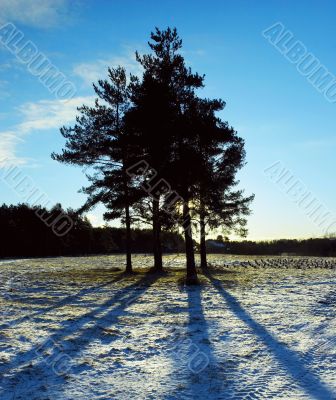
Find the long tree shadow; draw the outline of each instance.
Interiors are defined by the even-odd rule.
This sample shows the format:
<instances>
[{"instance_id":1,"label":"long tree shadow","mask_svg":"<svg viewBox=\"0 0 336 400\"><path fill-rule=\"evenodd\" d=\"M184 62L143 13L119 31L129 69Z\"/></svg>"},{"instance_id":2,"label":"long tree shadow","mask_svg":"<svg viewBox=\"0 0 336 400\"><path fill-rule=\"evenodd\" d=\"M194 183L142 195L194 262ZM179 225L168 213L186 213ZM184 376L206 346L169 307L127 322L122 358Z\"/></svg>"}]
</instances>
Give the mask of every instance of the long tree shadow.
<instances>
[{"instance_id":1,"label":"long tree shadow","mask_svg":"<svg viewBox=\"0 0 336 400\"><path fill-rule=\"evenodd\" d=\"M295 351L291 350L279 341L262 325L254 320L250 314L244 309L236 298L225 290L221 281L213 276L209 270L204 270L204 275L211 281L225 301L227 305L234 315L246 324L264 345L268 348L279 363L295 382L312 398L319 400L334 400L336 396L319 378L310 371Z\"/></svg>"},{"instance_id":2,"label":"long tree shadow","mask_svg":"<svg viewBox=\"0 0 336 400\"><path fill-rule=\"evenodd\" d=\"M327 358L333 357L336 341L336 333L332 325L336 315L336 311L335 307L336 301L336 292L334 288L332 288L314 303L310 306L311 314L314 317L319 316L320 322L318 326L313 328L308 324L303 329L304 332L307 327L309 336L314 338L314 345L310 346L308 351L304 355L303 357L307 362L312 363L320 361L321 363L325 362ZM332 286L332 282L326 282L325 284Z\"/></svg>"},{"instance_id":3,"label":"long tree shadow","mask_svg":"<svg viewBox=\"0 0 336 400\"><path fill-rule=\"evenodd\" d=\"M172 378L177 386L175 392L167 394L165 400L185 400L204 399L208 397L219 399L223 384L227 379L224 363L219 363L216 357L209 332L209 327L204 312L202 301L202 286L186 286L187 296L187 306L185 309L188 313L188 320L187 328L175 328L171 341L174 343L171 354L174 364L174 372Z\"/></svg>"},{"instance_id":4,"label":"long tree shadow","mask_svg":"<svg viewBox=\"0 0 336 400\"><path fill-rule=\"evenodd\" d=\"M119 273L118 276L113 279L96 286L80 290L79 292L65 297L63 299L56 302L52 305L44 308L38 311L31 313L28 315L14 319L9 322L6 322L0 325L0 329L4 329L11 328L17 325L30 320L34 318L67 305L71 302L78 301L87 295L92 295L101 288L106 287L123 279L128 276L124 273ZM9 299L20 302L25 303L25 301L22 301L11 295Z\"/></svg>"},{"instance_id":5,"label":"long tree shadow","mask_svg":"<svg viewBox=\"0 0 336 400\"><path fill-rule=\"evenodd\" d=\"M147 289L161 276L157 274L147 274L133 284L127 286L98 307L95 308L77 318L64 321L61 327L38 346L35 345L25 352L17 355L9 361L7 366L0 367L0 373L3 378L1 383L4 390L0 394L5 394L7 388L17 384L22 380L26 381L25 386L28 387L27 380L36 380L36 376L49 365L60 378L59 384L62 384L62 375L65 370L67 374L75 374L79 371L77 366L74 362L74 358L87 346L93 341L104 337L103 329L110 327L112 323L116 323L128 307L147 291ZM15 374L7 375L9 371L20 368ZM22 364L23 362L25 366L29 363L29 372ZM118 336L113 336L110 341L116 340ZM85 327L86 323L90 323L90 327ZM69 355L66 353L70 348ZM52 365L52 360L55 360Z\"/></svg>"},{"instance_id":6,"label":"long tree shadow","mask_svg":"<svg viewBox=\"0 0 336 400\"><path fill-rule=\"evenodd\" d=\"M197 285L195 286L187 287L189 320L188 331L188 335L192 342L189 352L189 358L188 367L190 372L188 394L190 394L192 399L202 399L208 396L210 397L215 395L218 400L222 389L222 383L225 382L225 370L220 368L220 365L225 365L219 363L215 356L213 347L209 333L209 328L208 323L205 317L202 302L202 286Z\"/></svg>"}]
</instances>

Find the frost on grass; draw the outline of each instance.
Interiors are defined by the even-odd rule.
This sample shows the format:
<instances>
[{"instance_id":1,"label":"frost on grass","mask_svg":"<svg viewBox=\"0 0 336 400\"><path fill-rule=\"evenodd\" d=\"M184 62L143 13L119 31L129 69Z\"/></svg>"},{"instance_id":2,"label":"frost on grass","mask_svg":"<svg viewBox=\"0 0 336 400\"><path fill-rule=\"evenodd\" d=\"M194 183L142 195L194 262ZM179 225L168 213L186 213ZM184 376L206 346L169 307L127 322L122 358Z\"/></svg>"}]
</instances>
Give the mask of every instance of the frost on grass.
<instances>
[{"instance_id":1,"label":"frost on grass","mask_svg":"<svg viewBox=\"0 0 336 400\"><path fill-rule=\"evenodd\" d=\"M184 258L172 255L164 258L169 271L166 275L147 274L152 261L150 257L135 256L136 273L133 277L122 274L124 260L123 256L24 260L1 263L0 304L1 321L0 326L0 399L32 400L135 399L336 399L335 365L336 355L335 305L336 301L335 270L322 260L296 259L284 265L281 259L256 260L249 258L210 256L210 262L220 268L212 268L201 277L201 286L186 288L182 284Z\"/></svg>"}]
</instances>

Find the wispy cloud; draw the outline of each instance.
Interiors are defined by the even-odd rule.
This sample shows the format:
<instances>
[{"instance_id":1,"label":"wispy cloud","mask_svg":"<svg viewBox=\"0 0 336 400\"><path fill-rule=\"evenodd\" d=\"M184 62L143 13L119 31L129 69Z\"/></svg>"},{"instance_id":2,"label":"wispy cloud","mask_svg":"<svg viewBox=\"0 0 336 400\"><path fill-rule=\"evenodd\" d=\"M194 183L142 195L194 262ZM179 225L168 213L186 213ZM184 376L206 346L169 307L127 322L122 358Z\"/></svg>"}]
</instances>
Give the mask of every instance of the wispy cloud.
<instances>
[{"instance_id":1,"label":"wispy cloud","mask_svg":"<svg viewBox=\"0 0 336 400\"><path fill-rule=\"evenodd\" d=\"M96 82L100 79L105 79L107 75L107 71L108 67L124 66L128 74L131 73L134 75L140 75L142 71L142 67L136 60L134 52L129 52L124 55L118 56L107 57L103 59L100 59L94 62L82 63L75 66L73 72L83 80L85 84L91 86L93 82Z\"/></svg>"},{"instance_id":2,"label":"wispy cloud","mask_svg":"<svg viewBox=\"0 0 336 400\"><path fill-rule=\"evenodd\" d=\"M15 150L18 143L23 140L17 136L15 131L6 131L4 132L0 132L0 168L5 167L9 164L12 165L14 164L17 165L23 164L27 161L23 158L17 157Z\"/></svg>"},{"instance_id":3,"label":"wispy cloud","mask_svg":"<svg viewBox=\"0 0 336 400\"><path fill-rule=\"evenodd\" d=\"M18 125L20 132L27 133L38 130L44 130L58 128L64 124L67 124L73 121L77 112L76 111L77 107L83 104L91 104L94 100L94 96L87 96L85 97L78 97L68 100L43 100L35 103L33 102L26 103L19 107L19 111L23 118L23 122Z\"/></svg>"},{"instance_id":4,"label":"wispy cloud","mask_svg":"<svg viewBox=\"0 0 336 400\"><path fill-rule=\"evenodd\" d=\"M71 10L77 2L68 0L0 0L0 23L11 22L15 22L42 28L54 27L68 19Z\"/></svg>"},{"instance_id":5,"label":"wispy cloud","mask_svg":"<svg viewBox=\"0 0 336 400\"><path fill-rule=\"evenodd\" d=\"M22 121L7 131L0 132L0 167L5 166L6 162L13 164L23 164L27 162L26 158L17 155L17 145L23 142L26 136L32 132L43 131L53 129L57 129L74 121L77 111L77 107L83 104L92 104L94 100L93 96L77 97L70 100L43 100L35 103L31 102L24 104L18 108L19 115Z\"/></svg>"}]
</instances>

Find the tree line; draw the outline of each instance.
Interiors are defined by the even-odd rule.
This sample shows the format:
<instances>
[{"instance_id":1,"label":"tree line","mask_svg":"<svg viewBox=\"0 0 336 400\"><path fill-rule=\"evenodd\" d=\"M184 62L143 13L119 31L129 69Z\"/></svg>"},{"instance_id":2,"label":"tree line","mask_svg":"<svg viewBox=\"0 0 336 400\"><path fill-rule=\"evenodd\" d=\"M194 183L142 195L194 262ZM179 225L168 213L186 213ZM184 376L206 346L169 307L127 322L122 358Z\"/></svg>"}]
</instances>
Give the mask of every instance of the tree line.
<instances>
[{"instance_id":1,"label":"tree line","mask_svg":"<svg viewBox=\"0 0 336 400\"><path fill-rule=\"evenodd\" d=\"M289 255L308 256L331 257L336 257L336 242L335 238L314 238L298 240L296 239L284 239L265 241L226 241L219 237L219 240L207 242L207 248L210 253L221 253L243 255Z\"/></svg>"},{"instance_id":2,"label":"tree line","mask_svg":"<svg viewBox=\"0 0 336 400\"><path fill-rule=\"evenodd\" d=\"M106 226L102 227L93 227L87 218L80 215L72 209L65 210L58 204L49 210L43 207L33 207L26 204L0 206L0 219L1 235L0 258L33 257L72 256L124 253L126 248L126 234L125 229ZM150 253L152 249L152 232L148 229L133 229L131 237L132 248L135 253ZM184 241L181 235L173 232L163 232L162 237L163 248L165 252L182 252L184 247ZM72 228L64 235L57 235L46 222L51 220L60 214L72 221ZM37 214L44 217L38 219Z\"/></svg>"},{"instance_id":3,"label":"tree line","mask_svg":"<svg viewBox=\"0 0 336 400\"><path fill-rule=\"evenodd\" d=\"M182 42L175 29L160 30L156 28L150 37L148 54L141 55L136 51L136 59L142 70L141 76L128 75L123 66L108 69L108 77L92 84L97 98L93 106L84 105L79 108L76 122L73 126L61 128L61 133L66 140L64 148L60 153L53 153L52 158L60 162L85 167L90 185L81 189L87 196L87 200L80 211L85 212L102 202L107 210L104 217L108 220L119 219L124 224L126 235L126 271L132 273L132 226L136 223L151 224L154 260L154 271L162 271L162 232L171 230L182 231L185 244L187 283L197 282L195 259L194 234L199 234L202 267L206 268L206 234L212 229L222 227L227 231L234 231L240 235L246 235L246 219L253 196L245 196L242 190L237 189L236 173L245 163L244 141L230 125L217 115L225 108L225 102L220 99L201 98L198 93L204 86L204 77L187 67L181 52Z\"/></svg>"},{"instance_id":4,"label":"tree line","mask_svg":"<svg viewBox=\"0 0 336 400\"><path fill-rule=\"evenodd\" d=\"M26 204L10 205L3 204L0 209L1 244L0 249L0 258L35 257L71 256L125 253L126 249L126 229L106 226L100 227L93 227L87 218L78 214L74 209L64 210L59 203L49 210L41 206L33 207ZM302 240L286 239L267 241L231 241L219 234L216 240L206 240L207 253L247 255L290 255L332 257L336 257L336 238L314 238ZM153 249L152 229L145 229L133 228L131 234L131 246L134 253L152 253ZM183 253L185 246L183 236L173 231L162 231L161 236L163 253ZM59 215L66 216L72 223L72 227L66 235L56 235L47 222L54 219ZM194 242L195 251L200 252L200 243ZM37 219L37 214L43 217Z\"/></svg>"}]
</instances>

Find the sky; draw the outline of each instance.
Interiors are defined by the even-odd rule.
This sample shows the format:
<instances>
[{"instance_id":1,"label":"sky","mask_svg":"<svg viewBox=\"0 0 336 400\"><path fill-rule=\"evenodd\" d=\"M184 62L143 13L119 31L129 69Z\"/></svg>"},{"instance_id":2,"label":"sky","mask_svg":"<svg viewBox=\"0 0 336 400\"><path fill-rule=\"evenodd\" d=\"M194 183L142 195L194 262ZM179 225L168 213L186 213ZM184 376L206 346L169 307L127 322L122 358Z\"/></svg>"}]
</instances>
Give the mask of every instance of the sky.
<instances>
[{"instance_id":1,"label":"sky","mask_svg":"<svg viewBox=\"0 0 336 400\"><path fill-rule=\"evenodd\" d=\"M150 33L154 28L176 27L183 40L183 54L187 63L193 70L205 75L205 87L200 93L203 97L222 98L227 104L220 116L236 129L246 142L246 164L239 174L239 186L248 195L254 192L255 198L248 224L249 231L248 240L320 237L336 230L336 188L334 184L336 137L335 103L304 76L295 63L295 54L289 57L290 44L299 43L333 77L336 72L336 28L334 20L336 3L332 1L248 1L238 0L180 1L172 0L164 2L125 0L0 0L0 25L10 27L21 34L21 41L16 48L5 44L10 35L0 28L0 203L15 204L23 201L23 196L14 184L5 179L9 166L14 166L54 203L59 202L65 207L77 208L85 202L85 196L77 191L88 182L81 168L60 164L50 158L50 153L61 151L64 141L59 131L60 126L73 124L77 105L93 103L94 95L91 83L105 77L108 66L124 65L129 72L139 73L139 67L135 60L134 51L147 52ZM43 55L62 74L72 92L68 97L55 92L33 73L18 51L19 46L28 43L34 46L36 55ZM98 207L88 215L94 225L103 225L103 207ZM292 42L285 43L281 53L278 42L284 34L289 34Z\"/></svg>"}]
</instances>

